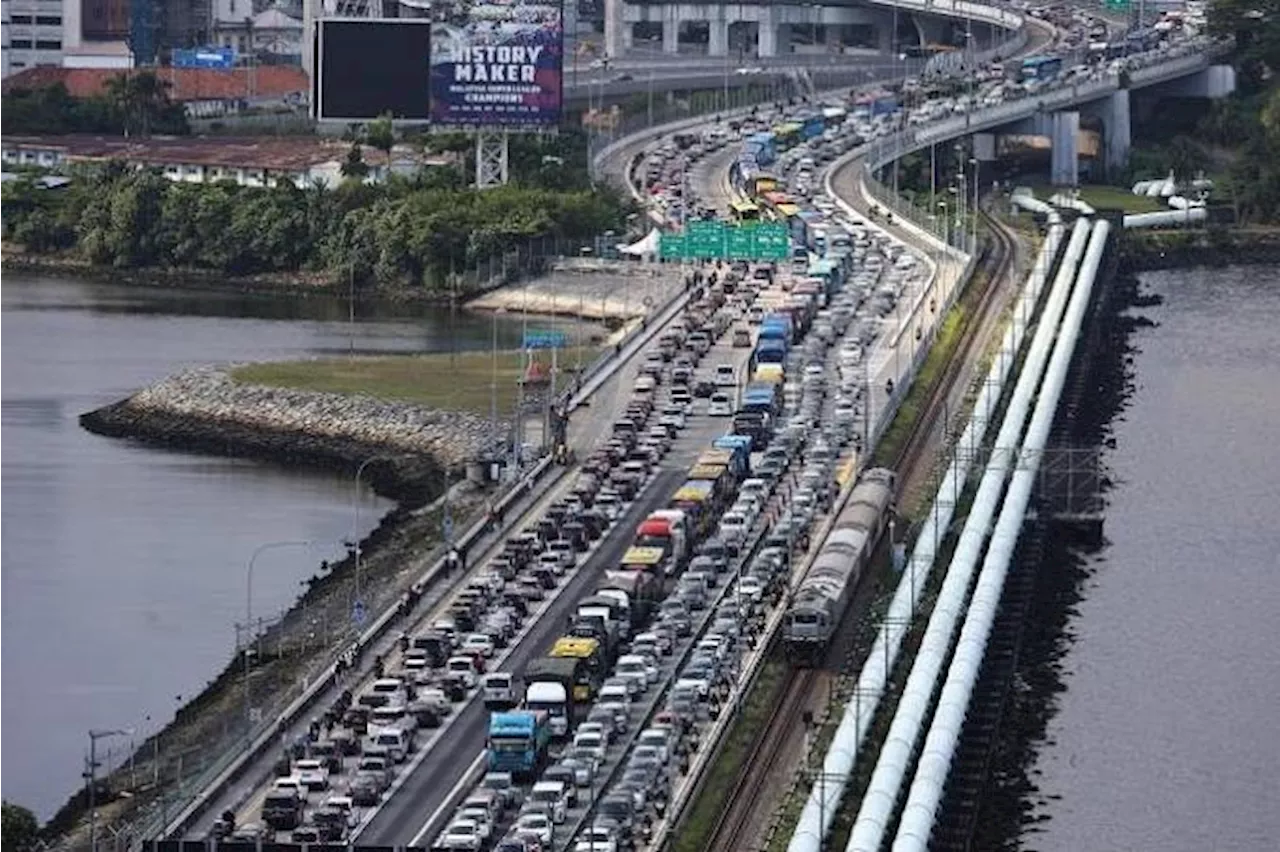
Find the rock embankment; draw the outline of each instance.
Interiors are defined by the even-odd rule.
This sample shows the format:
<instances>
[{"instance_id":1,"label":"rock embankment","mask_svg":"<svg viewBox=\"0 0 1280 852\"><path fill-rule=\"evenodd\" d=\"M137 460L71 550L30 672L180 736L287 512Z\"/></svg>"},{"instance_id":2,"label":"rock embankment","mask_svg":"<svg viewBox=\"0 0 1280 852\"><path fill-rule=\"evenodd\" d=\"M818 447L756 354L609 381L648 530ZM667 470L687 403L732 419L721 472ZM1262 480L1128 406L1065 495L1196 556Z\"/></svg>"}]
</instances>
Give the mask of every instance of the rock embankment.
<instances>
[{"instance_id":1,"label":"rock embankment","mask_svg":"<svg viewBox=\"0 0 1280 852\"><path fill-rule=\"evenodd\" d=\"M387 456L368 466L366 476L378 492L412 506L425 502L442 489L441 464L453 468L482 452L490 429L490 421L466 412L444 411L374 398L253 385L238 382L222 367L205 367L181 372L116 403L80 416L81 426L98 434L136 439L155 444L222 455L265 459L285 464L348 470L374 456Z\"/></svg>"}]
</instances>

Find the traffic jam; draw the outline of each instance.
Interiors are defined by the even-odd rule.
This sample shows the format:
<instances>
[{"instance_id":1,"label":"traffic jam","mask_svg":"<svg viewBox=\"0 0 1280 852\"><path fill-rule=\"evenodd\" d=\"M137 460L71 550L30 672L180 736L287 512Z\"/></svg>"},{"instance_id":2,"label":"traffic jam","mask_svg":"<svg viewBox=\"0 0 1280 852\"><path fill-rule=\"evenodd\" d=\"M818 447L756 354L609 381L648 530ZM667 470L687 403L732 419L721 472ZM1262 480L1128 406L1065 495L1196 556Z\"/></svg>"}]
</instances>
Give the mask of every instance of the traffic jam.
<instances>
[{"instance_id":1,"label":"traffic jam","mask_svg":"<svg viewBox=\"0 0 1280 852\"><path fill-rule=\"evenodd\" d=\"M644 848L733 692L772 612L783 603L815 543L810 540L853 470L851 454L865 441L866 360L877 339L888 329L896 302L924 281L925 269L906 249L864 222L830 219L823 275L810 277L808 266L737 263L706 266L704 303L712 310L697 328L679 324L661 339L672 351L648 353L627 414L614 424L614 434L633 434L632 411L657 409L672 426L692 408L725 421L724 434L699 453L665 507L644 518L619 565L604 571L594 593L581 599L564 635L518 675L502 674L502 689L485 694L490 711L485 774L434 839L435 849L516 852L549 849L601 852ZM580 499L589 510L604 504L615 517L630 495L602 482L628 458L596 454L585 463ZM726 346L751 350L742 382L734 365L711 356Z\"/></svg>"},{"instance_id":2,"label":"traffic jam","mask_svg":"<svg viewBox=\"0 0 1280 852\"><path fill-rule=\"evenodd\" d=\"M925 264L874 225L841 213L820 189L819 170L850 148L904 126L918 113L934 118L999 101L1003 78L972 94L916 99L909 86L818 106L760 108L751 116L667 139L645 153L634 175L663 217L716 216L681 176L698 160L729 145L742 149L731 170L740 198L730 215L740 221L769 218L789 222L793 255L783 264L717 263L700 267L695 297L646 355L626 408L585 461L568 495L553 503L458 589L426 630L400 636L399 652L375 663L375 679L348 689L298 739L287 744L272 781L239 813L223 812L211 835L221 842L346 843L414 762L444 735L460 707L480 699L489 710L483 778L458 806L431 845L448 850L608 852L644 848L760 639L769 616L801 577L812 534L851 475L851 457L871 432L868 396L893 392L893 387L871 387L870 353L891 328L895 307L927 283ZM652 482L692 417L722 418L725 432L702 449L666 505L642 520L623 559L603 569L547 652L516 673L503 670L502 661L555 599ZM1150 52L1177 56L1176 39L1196 32L1191 25L1161 30ZM1058 76L1060 67L1040 62L1030 74ZM727 356L736 349L750 350L742 370Z\"/></svg>"}]
</instances>

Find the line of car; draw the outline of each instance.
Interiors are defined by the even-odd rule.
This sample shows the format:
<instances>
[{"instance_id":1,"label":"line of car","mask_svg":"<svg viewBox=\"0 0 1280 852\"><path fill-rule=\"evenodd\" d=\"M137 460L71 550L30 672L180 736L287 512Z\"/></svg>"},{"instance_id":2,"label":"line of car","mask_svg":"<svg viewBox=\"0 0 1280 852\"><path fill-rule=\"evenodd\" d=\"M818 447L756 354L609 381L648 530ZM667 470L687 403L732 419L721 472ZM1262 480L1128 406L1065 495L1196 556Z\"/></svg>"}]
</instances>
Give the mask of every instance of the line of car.
<instances>
[{"instance_id":1,"label":"line of car","mask_svg":"<svg viewBox=\"0 0 1280 852\"><path fill-rule=\"evenodd\" d=\"M627 445L627 451L648 460L645 468L616 464L618 442L611 438L588 460L569 498L551 504L538 521L510 539L484 569L452 595L445 612L420 633L401 635L396 659L374 661L378 676L359 694L346 689L321 717L313 719L307 733L286 745L259 803L241 821L233 811L224 812L214 824L210 836L222 842L272 841L285 831L293 842L346 842L370 812L382 802L422 741L422 730L441 731L458 708L482 692L501 689L507 674L485 672L496 655L516 643L572 573L646 484L652 473L650 467L670 447L670 439L684 422L681 408L679 420L665 410L652 430ZM582 491L590 487L592 464L605 471L607 483L594 507L583 506ZM625 413L630 422L643 424L653 409L636 400ZM692 306L685 316L694 323L705 306Z\"/></svg>"}]
</instances>

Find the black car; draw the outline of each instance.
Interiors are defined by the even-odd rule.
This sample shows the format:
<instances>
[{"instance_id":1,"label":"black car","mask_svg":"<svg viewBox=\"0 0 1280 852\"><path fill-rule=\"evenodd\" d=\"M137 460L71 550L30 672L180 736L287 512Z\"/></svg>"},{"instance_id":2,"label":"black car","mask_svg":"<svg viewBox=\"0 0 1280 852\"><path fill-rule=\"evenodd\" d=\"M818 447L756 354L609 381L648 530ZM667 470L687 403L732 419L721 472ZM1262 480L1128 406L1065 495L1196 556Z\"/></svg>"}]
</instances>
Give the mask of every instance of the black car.
<instances>
[{"instance_id":1,"label":"black car","mask_svg":"<svg viewBox=\"0 0 1280 852\"><path fill-rule=\"evenodd\" d=\"M696 398L710 398L715 392L717 387L713 381L705 379L701 379L693 384L693 393Z\"/></svg>"}]
</instances>

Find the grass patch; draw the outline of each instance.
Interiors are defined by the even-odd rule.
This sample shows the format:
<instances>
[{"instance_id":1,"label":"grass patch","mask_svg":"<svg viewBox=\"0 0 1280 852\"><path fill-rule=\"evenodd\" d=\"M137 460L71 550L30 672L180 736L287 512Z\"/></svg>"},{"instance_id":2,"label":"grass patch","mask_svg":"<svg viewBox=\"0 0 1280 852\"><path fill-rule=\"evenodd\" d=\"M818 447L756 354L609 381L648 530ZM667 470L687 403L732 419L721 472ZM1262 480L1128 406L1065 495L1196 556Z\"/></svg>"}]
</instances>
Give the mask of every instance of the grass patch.
<instances>
[{"instance_id":1,"label":"grass patch","mask_svg":"<svg viewBox=\"0 0 1280 852\"><path fill-rule=\"evenodd\" d=\"M1165 211L1171 209L1164 199L1134 195L1127 189L1120 187L1100 185L1089 185L1080 187L1079 194L1080 199L1097 208L1120 209L1127 213L1141 213Z\"/></svg>"},{"instance_id":2,"label":"grass patch","mask_svg":"<svg viewBox=\"0 0 1280 852\"><path fill-rule=\"evenodd\" d=\"M699 852L708 846L713 832L757 736L767 721L779 696L789 665L776 654L765 661L752 688L746 697L740 717L726 733L720 752L707 771L706 778L696 799L681 821L672 847L675 852Z\"/></svg>"},{"instance_id":3,"label":"grass patch","mask_svg":"<svg viewBox=\"0 0 1280 852\"><path fill-rule=\"evenodd\" d=\"M890 426L885 432L874 451L872 466L890 466L899 458L926 403L961 342L967 311L965 300L961 299L951 309L943 321L937 337ZM972 284L981 283L974 279L968 289L972 290Z\"/></svg>"},{"instance_id":4,"label":"grass patch","mask_svg":"<svg viewBox=\"0 0 1280 852\"><path fill-rule=\"evenodd\" d=\"M375 397L381 399L413 403L439 409L462 410L488 415L491 405L491 383L495 374L493 357L490 350L413 356L334 358L260 363L237 368L232 373L233 379L245 383L302 390ZM521 374L522 352L500 350L497 354L496 378L498 413L501 418L510 415L515 408L517 381ZM577 362L577 350L567 350L560 355L561 367L573 368ZM583 348L583 364L589 363L602 351L597 348Z\"/></svg>"}]
</instances>

